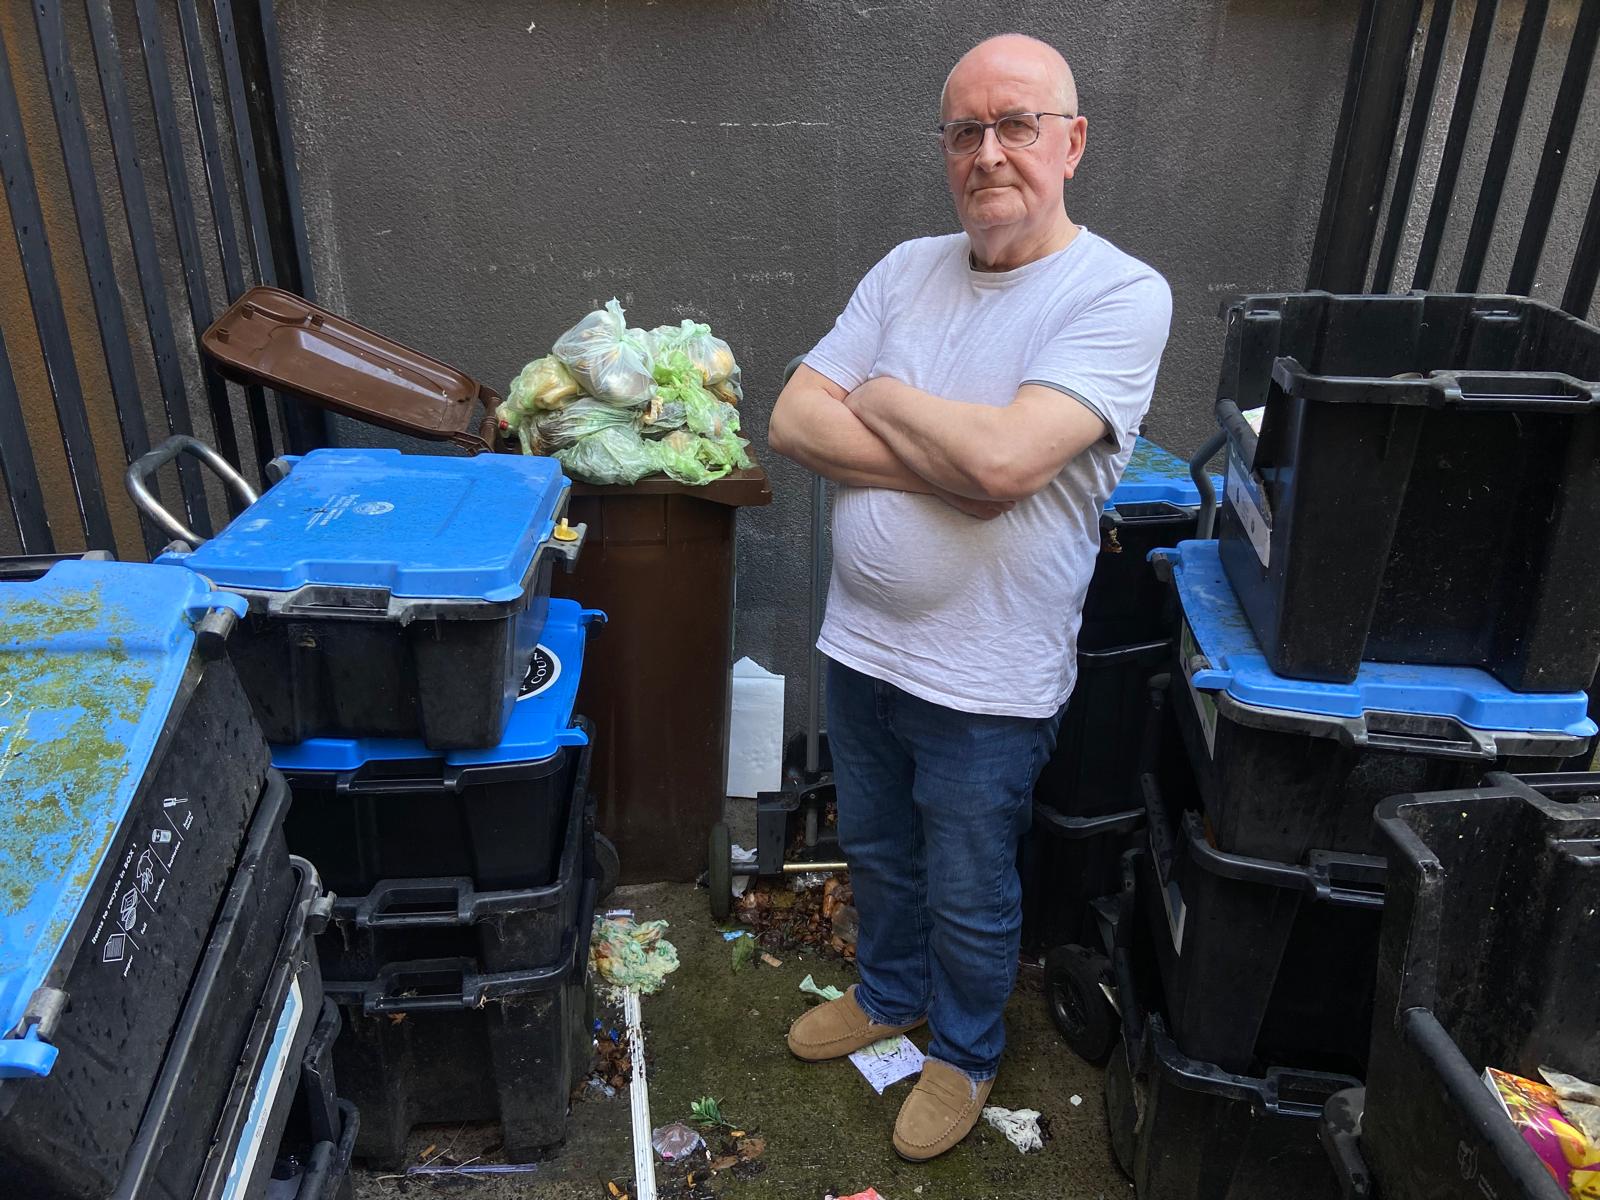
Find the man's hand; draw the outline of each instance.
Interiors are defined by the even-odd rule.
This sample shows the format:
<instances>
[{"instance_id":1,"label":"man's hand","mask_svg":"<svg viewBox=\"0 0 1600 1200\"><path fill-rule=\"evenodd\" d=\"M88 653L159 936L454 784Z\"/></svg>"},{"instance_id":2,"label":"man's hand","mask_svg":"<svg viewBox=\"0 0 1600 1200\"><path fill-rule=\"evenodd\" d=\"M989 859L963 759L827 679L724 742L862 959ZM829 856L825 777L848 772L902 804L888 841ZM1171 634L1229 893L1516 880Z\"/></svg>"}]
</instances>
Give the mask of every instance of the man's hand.
<instances>
[{"instance_id":1,"label":"man's hand","mask_svg":"<svg viewBox=\"0 0 1600 1200\"><path fill-rule=\"evenodd\" d=\"M1104 422L1090 409L1063 393L1041 385L1022 385L1009 405L993 406L941 398L885 376L869 380L845 398L846 407L912 471L935 486L962 496L989 501L1022 500L1044 488L1068 462L1108 433Z\"/></svg>"}]
</instances>

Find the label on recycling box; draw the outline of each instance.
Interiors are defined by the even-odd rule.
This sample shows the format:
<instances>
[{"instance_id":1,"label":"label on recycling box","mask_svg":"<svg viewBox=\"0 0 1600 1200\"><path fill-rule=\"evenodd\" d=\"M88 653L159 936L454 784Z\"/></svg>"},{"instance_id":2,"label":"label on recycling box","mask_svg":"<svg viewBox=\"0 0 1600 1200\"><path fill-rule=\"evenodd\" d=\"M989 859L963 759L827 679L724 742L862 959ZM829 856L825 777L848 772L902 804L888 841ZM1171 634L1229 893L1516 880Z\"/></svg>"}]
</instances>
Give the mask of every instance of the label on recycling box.
<instances>
[{"instance_id":1,"label":"label on recycling box","mask_svg":"<svg viewBox=\"0 0 1600 1200\"><path fill-rule=\"evenodd\" d=\"M1226 485L1226 496L1263 567L1270 566L1271 511L1259 481L1243 464L1230 446Z\"/></svg>"}]
</instances>

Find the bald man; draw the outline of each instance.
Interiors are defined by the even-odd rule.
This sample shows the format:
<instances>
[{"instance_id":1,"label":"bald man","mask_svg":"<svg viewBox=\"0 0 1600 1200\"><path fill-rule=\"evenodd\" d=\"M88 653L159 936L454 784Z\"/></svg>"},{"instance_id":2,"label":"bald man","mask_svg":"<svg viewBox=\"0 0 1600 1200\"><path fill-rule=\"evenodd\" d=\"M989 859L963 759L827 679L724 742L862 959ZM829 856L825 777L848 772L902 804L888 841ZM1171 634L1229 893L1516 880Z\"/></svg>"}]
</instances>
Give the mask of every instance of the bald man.
<instances>
[{"instance_id":1,"label":"bald man","mask_svg":"<svg viewBox=\"0 0 1600 1200\"><path fill-rule=\"evenodd\" d=\"M1060 712L1074 686L1081 607L1099 547L1098 518L1126 464L1149 400L1170 325L1171 295L1161 275L1069 218L1063 192L1084 159L1087 128L1068 63L1053 47L1013 34L978 44L950 72L941 101L940 146L961 232L899 244L861 280L843 313L781 393L769 428L772 448L839 484L833 514L833 574L818 648L827 656L827 722L838 795L839 830L860 915L858 986L796 1020L787 1042L802 1060L828 1060L928 1022L928 1062L896 1121L892 1144L905 1159L925 1161L951 1148L973 1128L993 1086L1004 1043L1003 1011L1014 983L1021 921L1015 850L1031 819L1031 787L1053 748Z\"/></svg>"}]
</instances>

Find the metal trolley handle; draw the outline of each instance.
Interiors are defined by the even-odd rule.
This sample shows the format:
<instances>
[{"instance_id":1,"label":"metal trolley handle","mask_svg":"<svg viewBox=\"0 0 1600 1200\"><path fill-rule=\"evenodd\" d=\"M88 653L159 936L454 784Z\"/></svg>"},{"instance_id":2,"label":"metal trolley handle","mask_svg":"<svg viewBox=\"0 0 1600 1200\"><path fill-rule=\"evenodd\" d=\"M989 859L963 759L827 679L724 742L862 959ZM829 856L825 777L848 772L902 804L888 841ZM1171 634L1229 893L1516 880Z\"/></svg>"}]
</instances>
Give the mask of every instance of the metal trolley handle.
<instances>
[{"instance_id":1,"label":"metal trolley handle","mask_svg":"<svg viewBox=\"0 0 1600 1200\"><path fill-rule=\"evenodd\" d=\"M259 496L250 485L217 450L192 436L174 435L130 464L125 474L125 486L136 506L164 532L195 547L205 540L168 511L149 489L149 480L159 468L173 461L182 453L192 454L214 473L247 506L255 502Z\"/></svg>"}]
</instances>

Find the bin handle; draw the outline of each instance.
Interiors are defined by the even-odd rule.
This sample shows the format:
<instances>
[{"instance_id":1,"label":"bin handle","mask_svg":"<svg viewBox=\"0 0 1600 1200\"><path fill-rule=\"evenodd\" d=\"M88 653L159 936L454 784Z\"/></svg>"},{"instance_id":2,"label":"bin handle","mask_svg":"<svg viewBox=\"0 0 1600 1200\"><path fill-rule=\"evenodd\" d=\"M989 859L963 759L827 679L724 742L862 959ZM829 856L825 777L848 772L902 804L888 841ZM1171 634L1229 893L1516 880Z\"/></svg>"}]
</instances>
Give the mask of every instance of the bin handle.
<instances>
[{"instance_id":1,"label":"bin handle","mask_svg":"<svg viewBox=\"0 0 1600 1200\"><path fill-rule=\"evenodd\" d=\"M1413 734L1400 731L1376 730L1372 728L1372 719L1386 715L1376 711L1364 714L1365 731L1364 742L1368 747L1410 753L1426 752L1430 757L1455 758L1478 761L1495 759L1498 753L1496 742L1492 735L1444 718L1438 718L1440 727L1460 736L1450 738L1429 736L1424 733Z\"/></svg>"},{"instance_id":2,"label":"bin handle","mask_svg":"<svg viewBox=\"0 0 1600 1200\"><path fill-rule=\"evenodd\" d=\"M372 1015L396 1013L455 1011L476 1009L493 1000L547 989L564 981L570 973L576 940L570 933L564 941L564 951L553 965L533 969L496 973L478 973L470 959L425 960L388 965L380 971L379 978L362 987L362 1011ZM427 995L412 994L420 987L435 987L441 983L456 985ZM327 984L329 992L343 991L338 984Z\"/></svg>"},{"instance_id":3,"label":"bin handle","mask_svg":"<svg viewBox=\"0 0 1600 1200\"><path fill-rule=\"evenodd\" d=\"M125 474L125 486L136 507L165 533L194 547L206 540L171 514L148 488L148 481L160 467L169 463L183 453L192 454L217 475L224 485L243 501L246 508L260 498L251 486L218 451L193 436L179 434L169 438L159 446L130 463Z\"/></svg>"},{"instance_id":4,"label":"bin handle","mask_svg":"<svg viewBox=\"0 0 1600 1200\"><path fill-rule=\"evenodd\" d=\"M336 910L340 919L352 917L357 928L381 929L393 925L418 926L457 926L470 911L473 892L471 879L443 877L426 879L396 879L380 881L363 897L350 906L354 912L346 910L348 902L342 898L336 902ZM415 905L419 903L434 905L429 911L400 911L402 905Z\"/></svg>"},{"instance_id":5,"label":"bin handle","mask_svg":"<svg viewBox=\"0 0 1600 1200\"><path fill-rule=\"evenodd\" d=\"M1201 503L1197 523L1196 539L1209 541L1214 535L1214 524L1218 501L1212 479L1206 468L1212 459L1227 444L1227 433L1219 428L1202 446L1190 460L1189 465L1191 477L1196 486Z\"/></svg>"},{"instance_id":6,"label":"bin handle","mask_svg":"<svg viewBox=\"0 0 1600 1200\"><path fill-rule=\"evenodd\" d=\"M1519 409L1531 409L1565 411L1591 408L1600 400L1600 388L1584 383L1569 375L1552 373L1534 375L1488 372L1476 373L1441 371L1430 376L1442 392L1445 403L1469 407L1485 406L1502 407L1508 399L1516 399Z\"/></svg>"}]
</instances>

